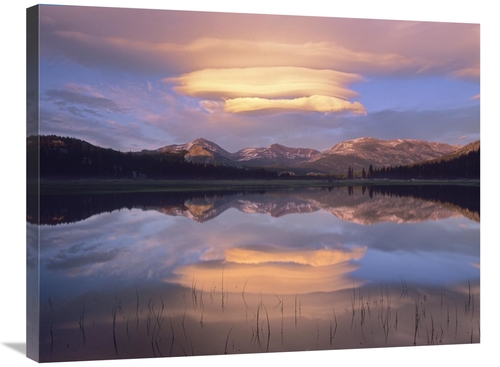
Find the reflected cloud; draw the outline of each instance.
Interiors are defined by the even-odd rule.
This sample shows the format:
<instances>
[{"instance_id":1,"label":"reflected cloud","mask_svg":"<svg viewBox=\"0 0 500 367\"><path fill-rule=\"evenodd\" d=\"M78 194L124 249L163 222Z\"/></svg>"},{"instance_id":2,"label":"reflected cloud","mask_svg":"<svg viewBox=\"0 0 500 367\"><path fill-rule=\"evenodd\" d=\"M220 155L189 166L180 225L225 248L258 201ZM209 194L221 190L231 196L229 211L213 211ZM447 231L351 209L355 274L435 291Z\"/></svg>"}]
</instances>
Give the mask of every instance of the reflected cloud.
<instances>
[{"instance_id":1,"label":"reflected cloud","mask_svg":"<svg viewBox=\"0 0 500 367\"><path fill-rule=\"evenodd\" d=\"M45 260L46 269L55 271L62 270L67 271L68 276L82 275L81 273L89 272L92 267L99 267L103 264L113 260L124 250L112 249L104 249L105 246L101 245L90 245L78 244L72 246L67 249L60 250L55 256ZM83 267L87 267L86 271L82 271Z\"/></svg>"},{"instance_id":2,"label":"reflected cloud","mask_svg":"<svg viewBox=\"0 0 500 367\"><path fill-rule=\"evenodd\" d=\"M163 280L182 285L186 287L191 287L193 283L209 285L215 284L218 292L222 289L232 292L245 289L245 292L254 293L272 294L278 292L289 294L302 294L318 292L327 292L350 288L364 283L351 278L348 275L359 267L355 264L346 261L334 265L318 266L311 266L294 263L284 263L278 264L270 262L264 262L257 264L240 264L229 262L222 264L218 262L209 262L187 265L174 270L174 277Z\"/></svg>"},{"instance_id":3,"label":"reflected cloud","mask_svg":"<svg viewBox=\"0 0 500 367\"><path fill-rule=\"evenodd\" d=\"M355 247L349 251L345 250L332 249L306 250L296 251L288 249L282 249L270 247L264 247L258 246L258 248L233 248L225 251L225 257L226 261L234 263L245 264L278 263L293 263L303 265L308 265L313 267L333 265L352 260L358 260L366 253L366 247Z\"/></svg>"}]
</instances>

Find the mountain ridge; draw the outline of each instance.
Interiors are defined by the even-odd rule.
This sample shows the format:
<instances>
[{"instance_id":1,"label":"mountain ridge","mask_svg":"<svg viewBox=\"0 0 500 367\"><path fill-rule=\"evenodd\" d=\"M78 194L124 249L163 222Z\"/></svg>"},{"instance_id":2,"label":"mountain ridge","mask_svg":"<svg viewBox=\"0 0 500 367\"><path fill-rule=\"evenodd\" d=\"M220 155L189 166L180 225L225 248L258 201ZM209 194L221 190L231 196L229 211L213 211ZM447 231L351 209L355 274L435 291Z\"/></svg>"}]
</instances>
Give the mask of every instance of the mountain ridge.
<instances>
[{"instance_id":1,"label":"mountain ridge","mask_svg":"<svg viewBox=\"0 0 500 367\"><path fill-rule=\"evenodd\" d=\"M46 136L40 135L39 138L27 137L27 148L29 152L39 146L41 156L46 157L41 160L45 173L56 174L103 174L117 176L129 175L136 171L135 175L143 174L149 177L194 175L216 177L222 177L222 171L236 173L235 168L243 175L262 173L297 175L345 175L350 170L356 172L360 175L362 170L368 171L370 167L374 170L411 166L416 164L437 162L437 160L455 159L471 151L478 152L480 144L479 140L462 147L461 146L413 139L399 139L387 140L365 137L345 141L321 152L310 148L292 148L278 143L272 144L266 148L245 148L233 153L227 151L215 143L203 138L199 138L184 144L172 144L153 150L145 150L125 153L108 148L101 148L79 139L52 135Z\"/></svg>"},{"instance_id":2,"label":"mountain ridge","mask_svg":"<svg viewBox=\"0 0 500 367\"><path fill-rule=\"evenodd\" d=\"M274 168L299 172L324 173L344 173L350 167L357 171L368 168L371 164L374 168L386 166L394 166L412 164L436 159L453 153L463 146L415 139L400 139L386 140L370 137L362 137L341 142L326 150L320 151L310 148L297 148L275 143L267 147L257 147L243 148L232 154L215 143L203 138L199 138L189 143L168 145L155 150L161 152L178 152L184 150L188 152L185 157L186 160L201 163L232 165L236 167L251 166L255 167Z\"/></svg>"}]
</instances>

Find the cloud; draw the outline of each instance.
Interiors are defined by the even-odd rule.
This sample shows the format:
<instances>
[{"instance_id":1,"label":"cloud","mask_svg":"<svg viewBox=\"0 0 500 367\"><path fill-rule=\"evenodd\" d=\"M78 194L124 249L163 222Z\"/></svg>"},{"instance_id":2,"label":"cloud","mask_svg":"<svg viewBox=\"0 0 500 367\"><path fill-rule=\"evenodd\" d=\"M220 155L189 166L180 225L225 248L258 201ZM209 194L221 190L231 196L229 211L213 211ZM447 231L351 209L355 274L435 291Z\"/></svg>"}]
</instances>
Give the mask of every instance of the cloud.
<instances>
[{"instance_id":1,"label":"cloud","mask_svg":"<svg viewBox=\"0 0 500 367\"><path fill-rule=\"evenodd\" d=\"M226 100L224 110L227 112L237 113L261 110L281 110L292 111L296 110L307 111L312 111L328 113L349 111L356 114L366 115L366 110L362 104L358 102L353 103L333 97L313 95L309 97L304 97L288 100L279 99L245 98L238 98Z\"/></svg>"},{"instance_id":2,"label":"cloud","mask_svg":"<svg viewBox=\"0 0 500 367\"><path fill-rule=\"evenodd\" d=\"M109 262L116 258L119 254L120 250L101 250L95 246L85 246L76 244L72 246L67 250L61 251L51 259L47 260L46 265L47 269L52 270L69 270Z\"/></svg>"},{"instance_id":3,"label":"cloud","mask_svg":"<svg viewBox=\"0 0 500 367\"><path fill-rule=\"evenodd\" d=\"M173 88L176 92L193 97L211 99L221 99L226 100L222 109L226 112L237 113L262 110L310 111L325 112L351 111L356 114L366 114L366 110L359 102L351 103L347 99L357 96L357 93L347 88L348 84L362 80L361 75L340 72L332 70L320 70L296 67L257 67L252 68L206 69L184 74L178 77L168 78L163 79L164 82L178 84ZM207 111L212 112L220 111L221 107L220 103L213 103L206 101L201 104Z\"/></svg>"},{"instance_id":4,"label":"cloud","mask_svg":"<svg viewBox=\"0 0 500 367\"><path fill-rule=\"evenodd\" d=\"M480 76L480 68L478 64L477 66L468 68L464 68L456 70L450 73L452 76L460 79L464 79L479 80Z\"/></svg>"},{"instance_id":5,"label":"cloud","mask_svg":"<svg viewBox=\"0 0 500 367\"><path fill-rule=\"evenodd\" d=\"M424 75L447 74L457 78L479 78L479 66L476 59L463 58L454 50L444 54L420 55L401 47L392 51L380 50L357 50L330 40L314 41L303 43L269 41L202 37L183 44L174 42L155 42L144 40L133 40L120 37L98 36L81 32L64 30L53 32L48 40L46 50L64 55L77 63L90 67L103 67L123 69L140 73L183 73L195 70L222 68L281 67L285 66L341 70L348 72L375 75Z\"/></svg>"},{"instance_id":6,"label":"cloud","mask_svg":"<svg viewBox=\"0 0 500 367\"><path fill-rule=\"evenodd\" d=\"M171 75L212 68L224 68L277 67L287 66L339 70L366 75L383 74L387 75L444 74L467 78L479 75L479 24L470 24L314 17L300 17L198 12L160 11L129 9L112 9L59 7L41 7L41 56L61 56L88 67L106 67L113 70L126 70L141 73L160 73Z\"/></svg>"},{"instance_id":7,"label":"cloud","mask_svg":"<svg viewBox=\"0 0 500 367\"><path fill-rule=\"evenodd\" d=\"M230 248L225 251L226 261L241 264L281 263L292 263L311 266L315 267L320 266L326 266L339 264L353 260L359 260L366 254L366 247L355 247L349 250L337 249L301 250L289 250L269 248L256 249L248 248Z\"/></svg>"},{"instance_id":8,"label":"cloud","mask_svg":"<svg viewBox=\"0 0 500 367\"><path fill-rule=\"evenodd\" d=\"M50 89L45 92L44 96L60 107L76 115L81 116L84 114L92 114L99 115L103 112L122 113L127 112L127 109L121 107L112 100L99 96L95 96L69 90L57 89Z\"/></svg>"},{"instance_id":9,"label":"cloud","mask_svg":"<svg viewBox=\"0 0 500 367\"><path fill-rule=\"evenodd\" d=\"M362 80L362 77L356 74L345 73L332 70L320 70L297 67L256 67L251 68L207 69L196 71L172 78L165 78L164 82L177 84L174 91L191 96L204 98L219 97L229 98L240 97L285 98L315 95L323 95L346 99L354 97L358 94L344 87L347 84Z\"/></svg>"},{"instance_id":10,"label":"cloud","mask_svg":"<svg viewBox=\"0 0 500 367\"><path fill-rule=\"evenodd\" d=\"M349 276L360 267L354 262L345 261L333 265L313 266L294 263L276 262L267 262L242 264L230 262L224 262L224 286L234 286L245 287L245 292L260 294L272 294L279 290L286 290L288 294L304 294L318 292L330 292L338 290L352 288L353 284L361 285L363 282ZM196 274L196 282L204 284L217 284L221 278L221 264L217 261L185 265L175 269L172 276L163 280L167 282L180 284L187 287L191 287L193 283L193 274ZM246 279L252 280L245 284Z\"/></svg>"}]
</instances>

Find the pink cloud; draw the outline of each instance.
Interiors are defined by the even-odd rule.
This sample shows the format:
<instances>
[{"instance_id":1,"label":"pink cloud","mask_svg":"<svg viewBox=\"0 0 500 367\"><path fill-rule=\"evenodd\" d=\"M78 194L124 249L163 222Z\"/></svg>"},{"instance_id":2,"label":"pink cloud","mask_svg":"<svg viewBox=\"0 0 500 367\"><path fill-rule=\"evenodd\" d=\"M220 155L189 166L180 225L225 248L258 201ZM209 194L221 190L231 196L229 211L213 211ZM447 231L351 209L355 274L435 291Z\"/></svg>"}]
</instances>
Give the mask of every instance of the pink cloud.
<instances>
[{"instance_id":1,"label":"pink cloud","mask_svg":"<svg viewBox=\"0 0 500 367\"><path fill-rule=\"evenodd\" d=\"M41 25L45 32L41 40L42 50L61 54L88 67L104 66L127 69L143 73L155 72L169 75L186 73L211 68L281 67L286 66L336 70L364 75L383 74L439 74L462 78L479 78L479 24L471 24L306 17L268 16L263 15L114 9L80 8L76 12L73 7L43 7ZM100 27L88 27L90 21ZM123 18L130 20L125 25Z\"/></svg>"}]
</instances>

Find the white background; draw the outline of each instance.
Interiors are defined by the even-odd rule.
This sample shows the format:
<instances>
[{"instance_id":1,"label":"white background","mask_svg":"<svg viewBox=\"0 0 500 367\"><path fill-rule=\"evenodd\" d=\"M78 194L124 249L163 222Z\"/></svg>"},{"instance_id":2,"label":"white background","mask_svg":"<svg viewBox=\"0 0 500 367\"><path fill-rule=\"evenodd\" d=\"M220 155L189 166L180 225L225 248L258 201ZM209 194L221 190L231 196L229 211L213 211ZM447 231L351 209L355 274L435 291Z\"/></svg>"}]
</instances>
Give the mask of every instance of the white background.
<instances>
[{"instance_id":1,"label":"white background","mask_svg":"<svg viewBox=\"0 0 500 367\"><path fill-rule=\"evenodd\" d=\"M495 1L487 0L464 1L438 0L401 1L396 0L296 1L253 0L248 3L224 0L198 1L191 0L173 1L65 1L55 5L71 5L238 12L387 19L481 23L481 146L482 154L481 209L481 343L474 345L392 348L313 352L278 353L232 356L188 357L161 359L79 362L78 366L203 366L215 364L219 367L239 365L246 366L264 365L275 366L323 364L355 366L485 366L498 365L499 334L499 276L497 260L499 243L495 231L498 226L494 210L498 201L495 190L497 173L499 169L497 135L499 119L496 111L499 79L497 69L500 65L499 52L500 20ZM0 204L1 285L0 290L0 363L5 366L22 366L36 364L24 356L26 307L25 302L25 257L26 253L25 200L25 139L26 135L25 92L25 52L26 8L38 4L30 1L10 1L4 3L0 25L2 41L0 45L1 75L0 121L2 129L0 148L0 176L2 200Z\"/></svg>"}]
</instances>

